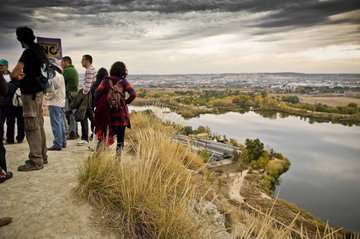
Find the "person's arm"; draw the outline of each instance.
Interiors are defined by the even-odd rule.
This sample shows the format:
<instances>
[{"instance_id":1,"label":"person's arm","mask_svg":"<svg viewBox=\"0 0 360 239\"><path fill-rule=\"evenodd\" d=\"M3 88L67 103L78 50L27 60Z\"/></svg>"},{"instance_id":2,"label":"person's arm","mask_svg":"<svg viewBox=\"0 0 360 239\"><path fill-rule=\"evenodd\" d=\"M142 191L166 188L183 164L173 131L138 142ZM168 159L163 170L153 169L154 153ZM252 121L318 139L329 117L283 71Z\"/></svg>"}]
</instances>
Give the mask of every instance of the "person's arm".
<instances>
[{"instance_id":1,"label":"person's arm","mask_svg":"<svg viewBox=\"0 0 360 239\"><path fill-rule=\"evenodd\" d=\"M136 97L136 93L134 89L132 87L130 83L126 80L124 80L125 85L124 89L125 87L125 91L129 93L129 97L125 100L126 104L130 104Z\"/></svg>"},{"instance_id":2,"label":"person's arm","mask_svg":"<svg viewBox=\"0 0 360 239\"><path fill-rule=\"evenodd\" d=\"M106 87L107 83L106 85L106 80L103 80L97 88L94 93L94 96L96 100L99 100L104 93L105 93Z\"/></svg>"},{"instance_id":3,"label":"person's arm","mask_svg":"<svg viewBox=\"0 0 360 239\"><path fill-rule=\"evenodd\" d=\"M85 76L83 88L83 94L86 95L89 91L90 93L90 90L95 78L96 72L94 69L87 69L85 72Z\"/></svg>"},{"instance_id":4,"label":"person's arm","mask_svg":"<svg viewBox=\"0 0 360 239\"><path fill-rule=\"evenodd\" d=\"M52 83L48 89L47 88L46 95L46 99L48 100L52 100L50 99L54 98L57 93L57 92L60 87L60 78L57 72L55 76L52 80Z\"/></svg>"},{"instance_id":5,"label":"person's arm","mask_svg":"<svg viewBox=\"0 0 360 239\"><path fill-rule=\"evenodd\" d=\"M13 70L10 76L12 80L13 79L18 80L22 80L24 78L25 74L24 72L23 74L24 63L23 63L19 61Z\"/></svg>"}]
</instances>

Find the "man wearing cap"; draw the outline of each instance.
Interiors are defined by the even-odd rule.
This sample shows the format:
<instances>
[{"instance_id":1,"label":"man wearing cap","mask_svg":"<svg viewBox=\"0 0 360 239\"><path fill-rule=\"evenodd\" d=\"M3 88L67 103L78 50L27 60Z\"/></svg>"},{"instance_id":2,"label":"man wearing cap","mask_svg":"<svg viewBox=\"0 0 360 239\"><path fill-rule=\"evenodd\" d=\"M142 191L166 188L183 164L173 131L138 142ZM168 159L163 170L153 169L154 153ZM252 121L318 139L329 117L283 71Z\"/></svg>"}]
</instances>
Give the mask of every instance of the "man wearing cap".
<instances>
[{"instance_id":1,"label":"man wearing cap","mask_svg":"<svg viewBox=\"0 0 360 239\"><path fill-rule=\"evenodd\" d=\"M47 156L46 137L44 127L44 120L42 112L42 105L44 92L41 87L37 82L36 77L41 76L41 65L48 61L46 56L41 46L34 42L35 38L34 34L31 28L27 27L18 27L16 30L17 39L25 49L22 54L11 74L11 78L20 81L21 97L23 104L23 114L25 125L26 136L30 151L28 155L29 159L25 160L25 164L18 167L18 171L23 171L42 170L44 164L48 163Z\"/></svg>"},{"instance_id":2,"label":"man wearing cap","mask_svg":"<svg viewBox=\"0 0 360 239\"><path fill-rule=\"evenodd\" d=\"M11 80L10 75L11 72L8 69L8 61L4 59L0 59L0 71L3 75L7 83L8 89L8 93L4 103L5 103L5 108L3 112L6 122L7 127L6 134L6 144L14 144L15 142L14 138L15 134L15 121L17 126L17 133L16 140L19 144L24 140L25 136L24 127L24 120L22 115L23 113L22 105L13 105L13 97L20 97L21 93L19 87L19 82L15 80Z\"/></svg>"},{"instance_id":3,"label":"man wearing cap","mask_svg":"<svg viewBox=\"0 0 360 239\"><path fill-rule=\"evenodd\" d=\"M62 74L63 70L60 64L59 60L53 57L49 57L50 67L55 71L55 75L53 79L52 78L52 83L45 96L46 98L49 112L52 131L54 136L53 145L46 150L59 151L66 146L66 136L63 117L62 116L65 105L65 85L64 78Z\"/></svg>"},{"instance_id":4,"label":"man wearing cap","mask_svg":"<svg viewBox=\"0 0 360 239\"><path fill-rule=\"evenodd\" d=\"M0 70L3 75L3 76L6 81L6 82L10 82L11 81L9 69L8 71L8 61L4 59L0 59Z\"/></svg>"}]
</instances>

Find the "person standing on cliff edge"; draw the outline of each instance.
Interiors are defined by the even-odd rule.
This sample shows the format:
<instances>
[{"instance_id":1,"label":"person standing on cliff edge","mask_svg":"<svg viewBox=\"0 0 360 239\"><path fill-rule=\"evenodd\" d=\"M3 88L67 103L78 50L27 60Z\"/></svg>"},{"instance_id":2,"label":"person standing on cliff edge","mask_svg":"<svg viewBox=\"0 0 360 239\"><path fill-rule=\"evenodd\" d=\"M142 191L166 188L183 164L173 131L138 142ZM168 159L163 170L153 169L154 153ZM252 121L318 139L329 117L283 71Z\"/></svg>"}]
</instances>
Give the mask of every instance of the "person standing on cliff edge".
<instances>
[{"instance_id":1,"label":"person standing on cliff edge","mask_svg":"<svg viewBox=\"0 0 360 239\"><path fill-rule=\"evenodd\" d=\"M29 160L26 160L24 165L18 166L18 171L24 171L41 170L48 161L47 158L47 150L44 126L44 120L42 112L42 106L44 93L40 86L37 82L36 77L41 75L41 65L46 62L48 62L47 58L41 46L34 42L35 38L32 28L27 27L18 27L16 30L17 39L25 49L22 54L11 75L11 79L18 80L20 81L21 98L23 103L23 113L26 138L30 149L29 156Z\"/></svg>"}]
</instances>

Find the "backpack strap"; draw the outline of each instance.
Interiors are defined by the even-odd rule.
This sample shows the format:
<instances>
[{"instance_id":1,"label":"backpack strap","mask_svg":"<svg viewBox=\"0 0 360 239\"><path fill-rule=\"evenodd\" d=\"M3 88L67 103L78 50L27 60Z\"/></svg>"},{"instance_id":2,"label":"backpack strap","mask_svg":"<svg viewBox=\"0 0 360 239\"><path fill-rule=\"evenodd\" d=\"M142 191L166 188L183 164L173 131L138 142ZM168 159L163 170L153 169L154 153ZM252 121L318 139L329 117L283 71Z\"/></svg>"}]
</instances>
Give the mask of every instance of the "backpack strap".
<instances>
[{"instance_id":1,"label":"backpack strap","mask_svg":"<svg viewBox=\"0 0 360 239\"><path fill-rule=\"evenodd\" d=\"M110 88L113 88L113 83L111 78L109 78L109 84Z\"/></svg>"}]
</instances>

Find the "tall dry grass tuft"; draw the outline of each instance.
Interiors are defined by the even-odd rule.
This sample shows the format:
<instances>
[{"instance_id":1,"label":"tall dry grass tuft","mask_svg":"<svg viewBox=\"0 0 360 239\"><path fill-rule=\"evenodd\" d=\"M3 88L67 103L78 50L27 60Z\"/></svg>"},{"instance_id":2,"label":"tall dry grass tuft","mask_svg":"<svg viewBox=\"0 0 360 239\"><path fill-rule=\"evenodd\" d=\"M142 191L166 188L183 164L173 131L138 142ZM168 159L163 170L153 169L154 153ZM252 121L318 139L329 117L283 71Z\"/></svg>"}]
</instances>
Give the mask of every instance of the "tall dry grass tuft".
<instances>
[{"instance_id":1,"label":"tall dry grass tuft","mask_svg":"<svg viewBox=\"0 0 360 239\"><path fill-rule=\"evenodd\" d=\"M77 192L83 197L101 209L105 208L112 212L108 219L112 225L124 225L121 230L126 229L126 236L137 238L201 238L200 231L200 226L189 211L195 202L196 185L192 181L190 173L183 164L186 153L178 143L172 141L167 130L162 126L156 130L148 126L149 120L146 124L140 117L137 122L142 124L143 128L133 125L134 129L129 139L134 155L122 155L121 161L114 157L110 151L95 152L85 163L79 174L79 185Z\"/></svg>"}]
</instances>

